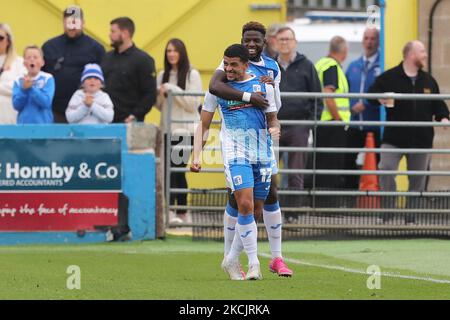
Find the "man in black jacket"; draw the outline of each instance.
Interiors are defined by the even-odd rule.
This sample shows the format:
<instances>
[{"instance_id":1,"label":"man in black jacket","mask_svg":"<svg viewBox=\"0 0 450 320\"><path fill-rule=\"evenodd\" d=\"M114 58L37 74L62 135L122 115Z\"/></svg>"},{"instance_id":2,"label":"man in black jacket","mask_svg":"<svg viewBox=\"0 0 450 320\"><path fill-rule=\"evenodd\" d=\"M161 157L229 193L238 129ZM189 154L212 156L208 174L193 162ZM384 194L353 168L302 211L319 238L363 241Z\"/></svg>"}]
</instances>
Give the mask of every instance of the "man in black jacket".
<instances>
[{"instance_id":1,"label":"man in black jacket","mask_svg":"<svg viewBox=\"0 0 450 320\"><path fill-rule=\"evenodd\" d=\"M403 51L404 60L400 65L387 71L378 77L368 92L375 93L392 92L414 94L439 94L439 87L435 79L429 74L421 69L425 67L427 60L427 55L425 47L420 41L413 41L406 44ZM445 102L434 100L396 100L392 107L387 107L387 121L422 122L438 121L449 122L449 112ZM386 127L381 148L385 149L406 148L422 148L427 149L433 146L434 131L433 127L414 127ZM408 171L423 171L427 170L430 158L429 154L382 153L379 168L381 170L398 170L399 163L402 157L406 155ZM426 186L426 176L409 176L409 191L423 191ZM395 176L380 176L380 185L383 191L396 191ZM379 101L385 105L393 105L384 100Z\"/></svg>"},{"instance_id":2,"label":"man in black jacket","mask_svg":"<svg viewBox=\"0 0 450 320\"><path fill-rule=\"evenodd\" d=\"M120 17L111 21L110 39L112 43L113 50L107 53L103 59L102 66L105 78L105 90L110 96L113 102L115 111L114 118L114 123L127 123L135 121L143 121L145 116L150 110L156 101L156 74L154 60L145 52L137 48L132 41L135 29L134 21L127 17Z\"/></svg>"},{"instance_id":3,"label":"man in black jacket","mask_svg":"<svg viewBox=\"0 0 450 320\"><path fill-rule=\"evenodd\" d=\"M281 27L276 34L279 49L278 63L280 66L282 77L281 75L280 92L321 92L321 85L314 64L303 55L296 51L297 43L294 31L288 27ZM309 120L320 119L320 115L322 110L322 99L314 99L282 98L282 107L277 115L280 120ZM309 134L311 127L300 125L283 125L281 129L282 133L280 141L280 146L285 147L307 147L308 143ZM290 152L288 158L289 169L305 169L306 165L306 154L302 152ZM304 178L303 174L293 174L289 176L288 185L290 189L304 190Z\"/></svg>"},{"instance_id":4,"label":"man in black jacket","mask_svg":"<svg viewBox=\"0 0 450 320\"><path fill-rule=\"evenodd\" d=\"M80 84L81 74L86 64L95 63L99 65L106 51L101 44L92 38L83 33L84 21L83 12L79 6L70 6L63 12L64 30L64 34L55 38L48 40L42 47L44 54L45 64L43 71L50 73L54 76L56 88L52 107L53 107L54 123L67 123L65 112L71 98L75 91L79 89Z\"/></svg>"}]
</instances>

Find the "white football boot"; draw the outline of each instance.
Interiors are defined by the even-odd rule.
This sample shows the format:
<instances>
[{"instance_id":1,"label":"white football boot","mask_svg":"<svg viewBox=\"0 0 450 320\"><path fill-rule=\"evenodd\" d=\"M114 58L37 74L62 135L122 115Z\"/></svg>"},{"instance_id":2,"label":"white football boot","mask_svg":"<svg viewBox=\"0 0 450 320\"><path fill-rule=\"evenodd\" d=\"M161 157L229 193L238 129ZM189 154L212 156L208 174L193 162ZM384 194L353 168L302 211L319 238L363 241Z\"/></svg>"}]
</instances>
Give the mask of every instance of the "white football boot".
<instances>
[{"instance_id":1,"label":"white football boot","mask_svg":"<svg viewBox=\"0 0 450 320\"><path fill-rule=\"evenodd\" d=\"M245 280L240 264L238 260L234 261L227 261L225 258L222 263L222 269L229 275L231 280Z\"/></svg>"},{"instance_id":2,"label":"white football boot","mask_svg":"<svg viewBox=\"0 0 450 320\"><path fill-rule=\"evenodd\" d=\"M254 265L249 265L249 268L246 276L246 280L260 280L263 278L262 275L260 268L260 264L252 264Z\"/></svg>"}]
</instances>

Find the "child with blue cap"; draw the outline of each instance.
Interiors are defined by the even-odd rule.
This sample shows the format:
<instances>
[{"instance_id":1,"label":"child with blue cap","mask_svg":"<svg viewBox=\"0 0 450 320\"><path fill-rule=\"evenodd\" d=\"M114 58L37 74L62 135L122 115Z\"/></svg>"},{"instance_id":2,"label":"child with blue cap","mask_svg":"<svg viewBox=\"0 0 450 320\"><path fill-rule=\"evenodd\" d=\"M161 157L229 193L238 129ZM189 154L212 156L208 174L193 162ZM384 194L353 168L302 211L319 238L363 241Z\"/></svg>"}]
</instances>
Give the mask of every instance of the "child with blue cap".
<instances>
[{"instance_id":1,"label":"child with blue cap","mask_svg":"<svg viewBox=\"0 0 450 320\"><path fill-rule=\"evenodd\" d=\"M87 64L84 68L81 78L81 89L76 91L72 97L66 110L66 117L69 123L86 124L98 124L111 123L114 116L113 104L108 94L102 91L104 80L103 72L98 64Z\"/></svg>"}]
</instances>

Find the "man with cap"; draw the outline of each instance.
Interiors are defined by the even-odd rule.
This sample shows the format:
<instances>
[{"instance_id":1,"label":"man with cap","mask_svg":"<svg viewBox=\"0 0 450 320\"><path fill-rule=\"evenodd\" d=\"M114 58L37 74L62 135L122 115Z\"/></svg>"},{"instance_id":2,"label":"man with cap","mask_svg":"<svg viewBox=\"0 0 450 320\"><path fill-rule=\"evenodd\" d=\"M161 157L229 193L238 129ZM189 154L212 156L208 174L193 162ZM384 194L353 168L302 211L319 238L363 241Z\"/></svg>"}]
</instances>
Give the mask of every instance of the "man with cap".
<instances>
[{"instance_id":1,"label":"man with cap","mask_svg":"<svg viewBox=\"0 0 450 320\"><path fill-rule=\"evenodd\" d=\"M90 124L111 123L114 116L113 104L108 94L101 90L104 82L103 72L98 64L88 64L85 67L81 77L81 89L76 91L72 97L66 110L66 117L69 123L86 124Z\"/></svg>"},{"instance_id":2,"label":"man with cap","mask_svg":"<svg viewBox=\"0 0 450 320\"><path fill-rule=\"evenodd\" d=\"M106 51L101 44L92 38L83 33L84 21L84 15L82 9L77 6L69 6L63 13L64 34L49 40L43 45L43 49L45 62L44 71L53 75L55 79L56 90L52 108L53 108L54 119L55 123L68 123L65 114L66 108L73 94L79 87L79 83L82 72L85 65L91 63L100 63Z\"/></svg>"}]
</instances>

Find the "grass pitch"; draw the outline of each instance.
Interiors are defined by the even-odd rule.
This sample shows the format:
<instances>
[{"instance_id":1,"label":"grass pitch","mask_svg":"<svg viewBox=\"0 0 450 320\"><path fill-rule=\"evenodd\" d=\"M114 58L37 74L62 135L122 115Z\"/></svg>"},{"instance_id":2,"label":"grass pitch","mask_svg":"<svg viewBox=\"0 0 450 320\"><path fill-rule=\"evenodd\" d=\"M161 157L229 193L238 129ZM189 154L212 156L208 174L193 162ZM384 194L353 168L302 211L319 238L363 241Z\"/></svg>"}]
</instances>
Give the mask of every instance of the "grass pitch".
<instances>
[{"instance_id":1,"label":"grass pitch","mask_svg":"<svg viewBox=\"0 0 450 320\"><path fill-rule=\"evenodd\" d=\"M360 241L320 241L284 242L284 256L295 273L293 278L280 278L268 271L268 243L260 243L259 250L262 254L260 258L264 279L260 281L231 281L221 269L223 244L218 242L194 242L188 237L169 236L166 240L139 242L84 245L22 246L0 247L0 299L166 299L170 300L185 299L235 300L244 299L290 300L321 299L450 299L450 242L439 240L382 240ZM369 265L378 265L382 271L380 290L371 290L366 287L369 276L365 272ZM67 290L66 282L70 275L65 272L70 265L79 266L81 271L81 290Z\"/></svg>"}]
</instances>

